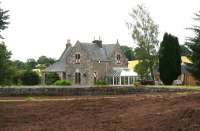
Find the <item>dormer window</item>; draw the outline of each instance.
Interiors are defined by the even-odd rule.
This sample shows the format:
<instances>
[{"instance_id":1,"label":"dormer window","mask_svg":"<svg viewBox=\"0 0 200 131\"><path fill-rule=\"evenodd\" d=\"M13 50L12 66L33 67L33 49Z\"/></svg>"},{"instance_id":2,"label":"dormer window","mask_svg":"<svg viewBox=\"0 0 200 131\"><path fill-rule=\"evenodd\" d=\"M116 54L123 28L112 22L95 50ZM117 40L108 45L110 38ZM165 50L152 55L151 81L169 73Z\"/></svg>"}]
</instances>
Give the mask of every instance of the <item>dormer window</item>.
<instances>
[{"instance_id":1,"label":"dormer window","mask_svg":"<svg viewBox=\"0 0 200 131\"><path fill-rule=\"evenodd\" d=\"M76 53L75 56L75 63L78 64L80 63L80 53Z\"/></svg>"},{"instance_id":2,"label":"dormer window","mask_svg":"<svg viewBox=\"0 0 200 131\"><path fill-rule=\"evenodd\" d=\"M121 58L120 54L117 54L117 59L116 57L117 61L117 64L120 64L121 62Z\"/></svg>"}]
</instances>

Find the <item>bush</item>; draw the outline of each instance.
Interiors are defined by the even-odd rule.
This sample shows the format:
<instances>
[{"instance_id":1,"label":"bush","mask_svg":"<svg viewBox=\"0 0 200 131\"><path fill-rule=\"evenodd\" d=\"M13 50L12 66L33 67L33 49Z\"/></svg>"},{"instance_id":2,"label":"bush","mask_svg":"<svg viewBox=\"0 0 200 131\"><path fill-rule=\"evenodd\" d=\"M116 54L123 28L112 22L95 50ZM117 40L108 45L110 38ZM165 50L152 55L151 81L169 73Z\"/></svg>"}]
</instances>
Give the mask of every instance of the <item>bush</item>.
<instances>
[{"instance_id":1,"label":"bush","mask_svg":"<svg viewBox=\"0 0 200 131\"><path fill-rule=\"evenodd\" d=\"M200 86L200 81L198 81L196 82L197 86Z\"/></svg>"},{"instance_id":2,"label":"bush","mask_svg":"<svg viewBox=\"0 0 200 131\"><path fill-rule=\"evenodd\" d=\"M38 85L40 83L40 79L39 75L35 72L31 71L24 71L26 72L22 73L21 77L21 81L23 85Z\"/></svg>"},{"instance_id":3,"label":"bush","mask_svg":"<svg viewBox=\"0 0 200 131\"><path fill-rule=\"evenodd\" d=\"M97 80L95 84L98 85L108 85L106 81L104 80Z\"/></svg>"},{"instance_id":4,"label":"bush","mask_svg":"<svg viewBox=\"0 0 200 131\"><path fill-rule=\"evenodd\" d=\"M71 85L71 81L67 80L57 80L55 83L55 85L60 85L58 86L67 85L67 86Z\"/></svg>"},{"instance_id":5,"label":"bush","mask_svg":"<svg viewBox=\"0 0 200 131\"><path fill-rule=\"evenodd\" d=\"M46 74L46 76L45 82L47 85L51 85L54 84L58 79L59 81L59 75L56 73L50 73Z\"/></svg>"}]
</instances>

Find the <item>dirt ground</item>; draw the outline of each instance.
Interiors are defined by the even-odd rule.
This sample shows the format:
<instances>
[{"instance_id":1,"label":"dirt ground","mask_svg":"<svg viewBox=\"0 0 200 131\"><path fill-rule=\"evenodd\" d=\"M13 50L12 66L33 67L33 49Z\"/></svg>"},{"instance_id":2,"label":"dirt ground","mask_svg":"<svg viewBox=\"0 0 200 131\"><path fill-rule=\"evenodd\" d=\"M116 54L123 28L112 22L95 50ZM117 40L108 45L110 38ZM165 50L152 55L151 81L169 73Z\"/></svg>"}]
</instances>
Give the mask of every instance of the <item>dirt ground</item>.
<instances>
[{"instance_id":1,"label":"dirt ground","mask_svg":"<svg viewBox=\"0 0 200 131\"><path fill-rule=\"evenodd\" d=\"M21 97L0 98L0 131L200 131L200 93L156 93L154 94L139 94L135 95L113 96L84 97L43 97L39 98L35 97Z\"/></svg>"}]
</instances>

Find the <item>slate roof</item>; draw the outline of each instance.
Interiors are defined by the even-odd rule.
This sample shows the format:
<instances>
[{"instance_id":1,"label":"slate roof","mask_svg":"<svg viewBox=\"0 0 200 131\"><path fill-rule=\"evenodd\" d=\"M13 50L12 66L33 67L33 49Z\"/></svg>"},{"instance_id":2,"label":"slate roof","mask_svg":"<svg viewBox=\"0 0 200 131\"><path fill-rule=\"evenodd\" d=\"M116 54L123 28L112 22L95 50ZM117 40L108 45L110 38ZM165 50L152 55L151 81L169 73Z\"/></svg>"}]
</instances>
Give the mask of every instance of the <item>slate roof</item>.
<instances>
[{"instance_id":1,"label":"slate roof","mask_svg":"<svg viewBox=\"0 0 200 131\"><path fill-rule=\"evenodd\" d=\"M110 56L111 56L115 48L116 44L104 44L101 49L97 44L93 43L80 43L81 47L88 53L92 60L108 61L110 60Z\"/></svg>"},{"instance_id":2,"label":"slate roof","mask_svg":"<svg viewBox=\"0 0 200 131\"><path fill-rule=\"evenodd\" d=\"M115 50L116 44L103 44L101 49L97 44L93 43L89 43L79 42L80 41L76 42L79 43L82 49L86 51L84 52L87 52L90 58L95 61L110 61L110 58L114 50ZM45 69L46 72L64 72L65 70L66 58L67 56L71 51L73 47L68 47L70 48L65 49L58 61L59 62L57 62Z\"/></svg>"},{"instance_id":3,"label":"slate roof","mask_svg":"<svg viewBox=\"0 0 200 131\"><path fill-rule=\"evenodd\" d=\"M65 57L66 59L65 55L66 56L69 54L72 47L68 47L70 48L65 49L61 56L57 62L51 65L45 69L45 72L64 72L65 70L65 65L66 61Z\"/></svg>"}]
</instances>

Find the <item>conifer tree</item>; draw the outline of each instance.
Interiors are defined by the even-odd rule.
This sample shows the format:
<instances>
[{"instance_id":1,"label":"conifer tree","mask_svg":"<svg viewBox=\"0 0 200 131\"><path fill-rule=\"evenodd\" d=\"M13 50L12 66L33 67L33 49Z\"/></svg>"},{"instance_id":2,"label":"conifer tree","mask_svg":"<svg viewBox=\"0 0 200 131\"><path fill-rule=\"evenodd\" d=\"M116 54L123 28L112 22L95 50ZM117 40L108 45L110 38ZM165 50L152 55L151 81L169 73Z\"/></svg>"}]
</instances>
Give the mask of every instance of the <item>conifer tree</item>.
<instances>
[{"instance_id":1,"label":"conifer tree","mask_svg":"<svg viewBox=\"0 0 200 131\"><path fill-rule=\"evenodd\" d=\"M170 35L172 34L165 33L163 39L163 41L161 43L159 53L159 67L160 77L162 81L165 85L170 85L174 82L173 81L177 79L177 78L181 73L181 53L179 44L178 39L177 37Z\"/></svg>"}]
</instances>

